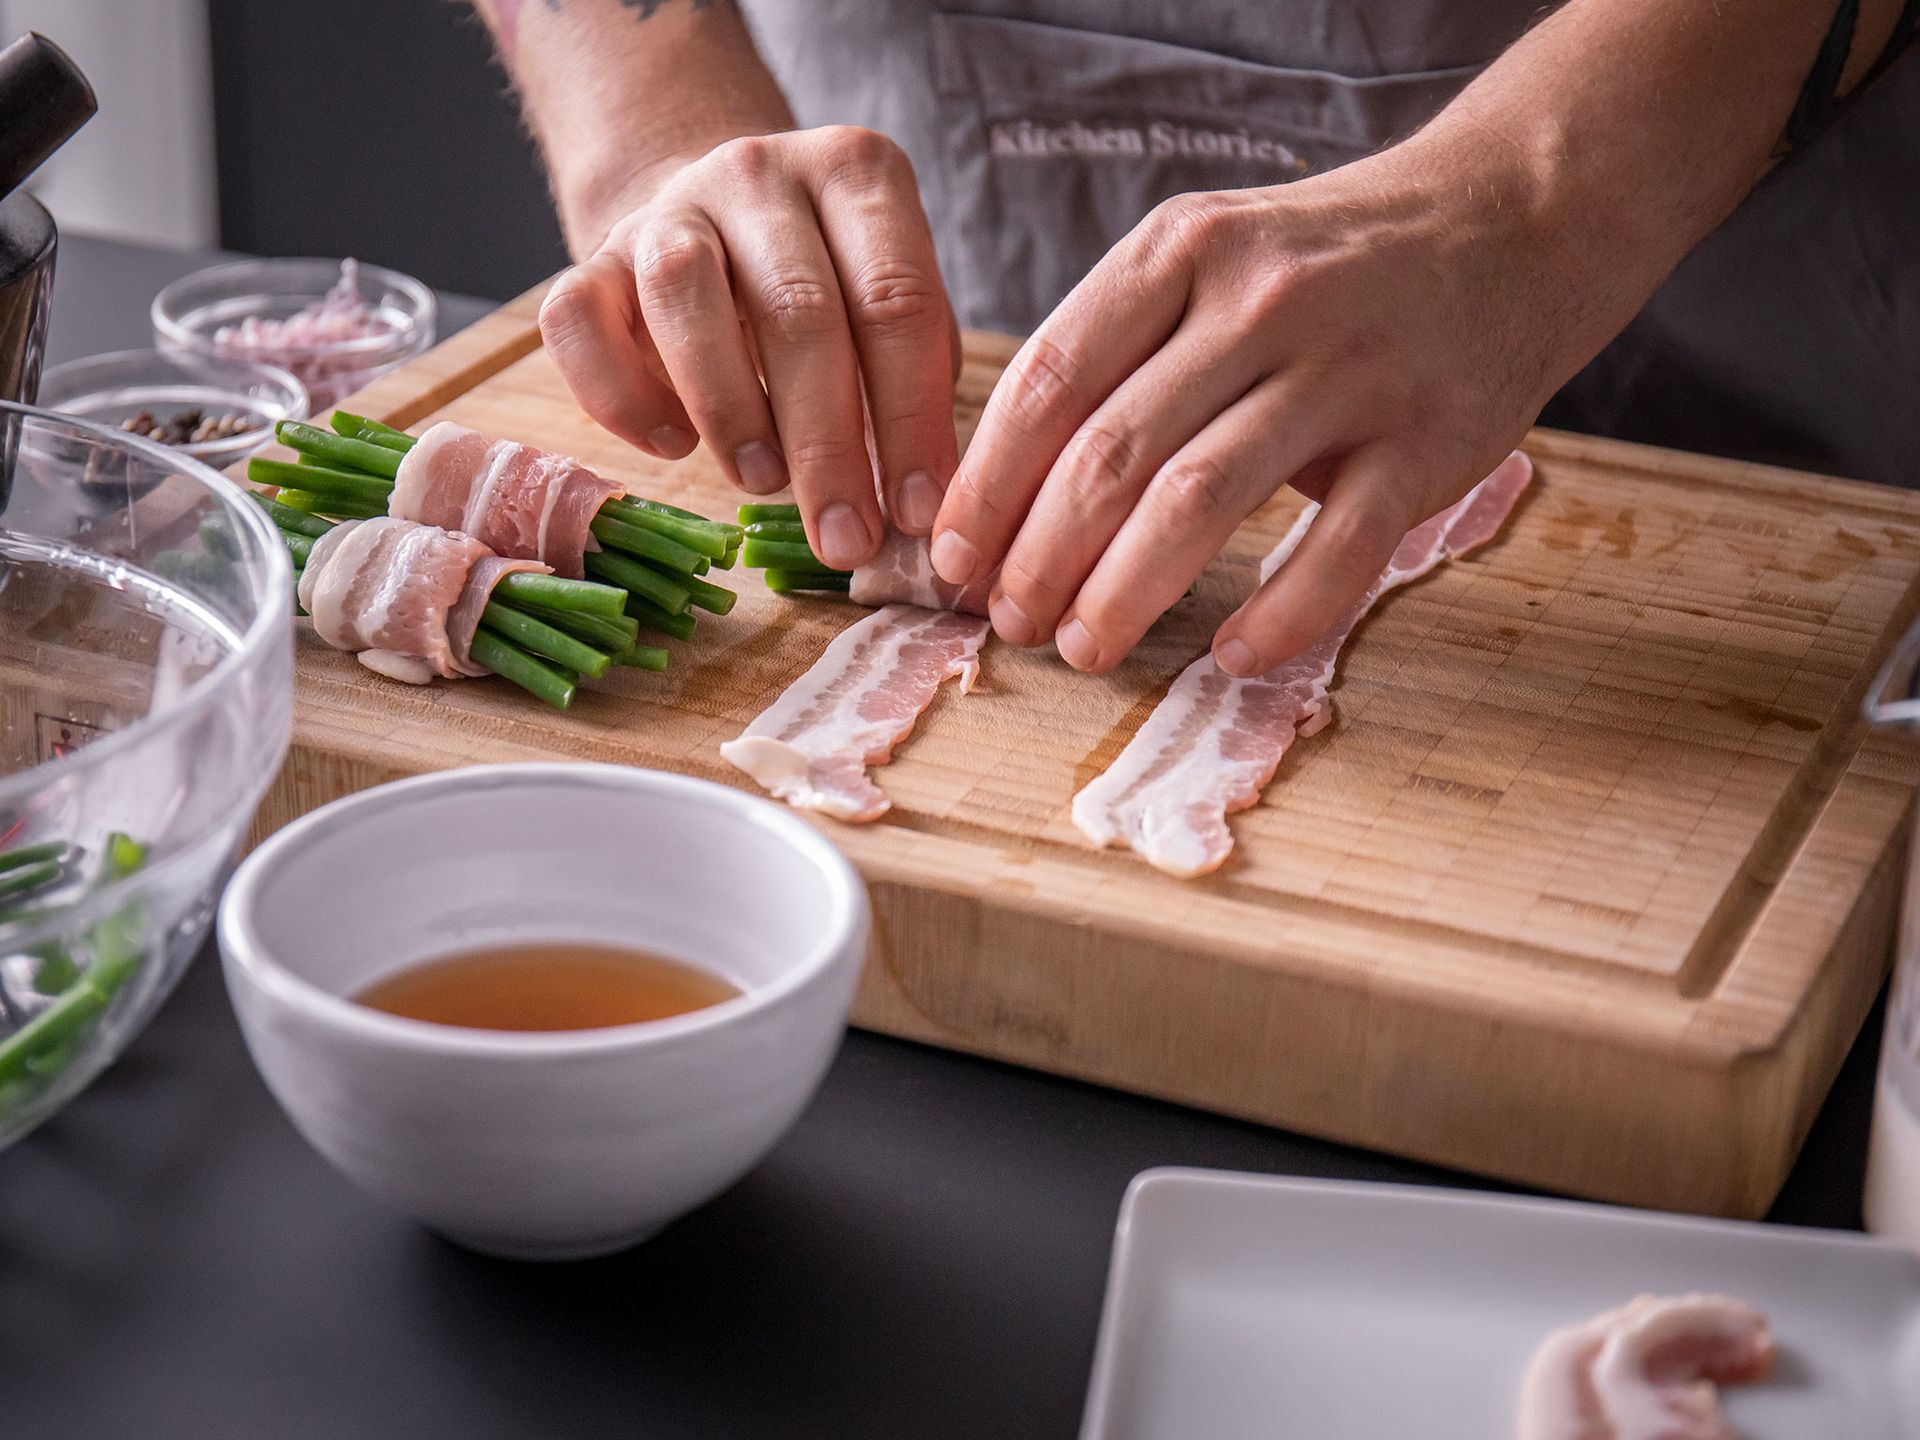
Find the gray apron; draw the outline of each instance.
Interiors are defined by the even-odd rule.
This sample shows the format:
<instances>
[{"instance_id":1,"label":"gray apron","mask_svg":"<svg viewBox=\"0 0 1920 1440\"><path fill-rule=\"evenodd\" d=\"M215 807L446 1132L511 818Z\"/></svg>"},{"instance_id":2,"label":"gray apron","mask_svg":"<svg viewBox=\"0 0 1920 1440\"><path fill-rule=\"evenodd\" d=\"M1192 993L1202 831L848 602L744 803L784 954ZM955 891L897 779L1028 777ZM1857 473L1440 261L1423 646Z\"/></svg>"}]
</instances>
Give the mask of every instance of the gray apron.
<instances>
[{"instance_id":1,"label":"gray apron","mask_svg":"<svg viewBox=\"0 0 1920 1440\"><path fill-rule=\"evenodd\" d=\"M1157 202L1186 191L1276 184L1328 169L1377 150L1417 128L1527 28L1540 0L965 0L743 0L742 8L802 124L857 123L891 134L914 159L949 289L963 324L1024 334L1035 327L1080 277ZM1776 169L1735 216L1687 260L1623 335L1555 398L1545 420L1571 428L1920 486L1920 61L1909 55L1811 144Z\"/></svg>"}]
</instances>

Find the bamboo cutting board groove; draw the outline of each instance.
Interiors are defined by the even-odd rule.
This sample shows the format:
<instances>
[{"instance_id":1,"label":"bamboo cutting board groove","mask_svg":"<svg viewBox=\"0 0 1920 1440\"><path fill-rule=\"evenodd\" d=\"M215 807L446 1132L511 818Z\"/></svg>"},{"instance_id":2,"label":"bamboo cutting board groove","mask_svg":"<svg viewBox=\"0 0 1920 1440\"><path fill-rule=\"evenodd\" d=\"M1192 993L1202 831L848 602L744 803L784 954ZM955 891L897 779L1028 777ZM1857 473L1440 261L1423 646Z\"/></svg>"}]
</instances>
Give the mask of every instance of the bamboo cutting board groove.
<instances>
[{"instance_id":1,"label":"bamboo cutting board groove","mask_svg":"<svg viewBox=\"0 0 1920 1440\"><path fill-rule=\"evenodd\" d=\"M1916 764L1856 720L1865 683L1920 604L1920 496L1750 465L1538 431L1536 487L1499 541L1386 600L1347 646L1336 690L1338 724L1293 748L1262 805L1234 819L1238 849L1218 875L1190 883L1157 874L1127 853L1090 851L1067 818L1071 794L1113 757L1226 612L1299 504L1285 495L1253 518L1201 586L1112 677L1080 678L1050 654L990 646L973 696L942 695L881 779L895 809L867 828L821 822L873 884L878 938L854 1010L862 1026L1526 1183L1604 1199L1725 1214L1760 1214L1775 1193L1885 972ZM261 833L344 792L423 769L561 756L660 767L745 786L716 750L800 673L855 612L835 601L779 599L742 571L735 614L706 622L666 676L623 674L560 716L491 681L419 690L388 683L301 634L293 751L261 814ZM647 494L721 516L738 501L703 452L677 466L643 458L588 422L540 351L528 295L358 397L349 407L410 428L444 417L573 455ZM972 335L956 404L969 428L1013 343Z\"/></svg>"}]
</instances>

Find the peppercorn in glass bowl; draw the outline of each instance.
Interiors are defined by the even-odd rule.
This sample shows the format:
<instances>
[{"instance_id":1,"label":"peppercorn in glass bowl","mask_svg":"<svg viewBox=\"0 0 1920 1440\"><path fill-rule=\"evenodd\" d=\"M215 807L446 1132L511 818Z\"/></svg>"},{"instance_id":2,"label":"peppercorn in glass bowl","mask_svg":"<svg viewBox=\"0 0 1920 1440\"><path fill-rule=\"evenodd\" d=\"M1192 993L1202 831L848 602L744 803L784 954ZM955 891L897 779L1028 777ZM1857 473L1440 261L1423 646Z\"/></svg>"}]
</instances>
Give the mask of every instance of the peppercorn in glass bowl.
<instances>
[{"instance_id":1,"label":"peppercorn in glass bowl","mask_svg":"<svg viewBox=\"0 0 1920 1440\"><path fill-rule=\"evenodd\" d=\"M401 272L348 259L287 258L234 261L210 267L169 284L156 295L150 310L156 344L164 351L208 359L257 361L286 369L306 386L316 414L431 347L436 334L437 301L425 284Z\"/></svg>"},{"instance_id":2,"label":"peppercorn in glass bowl","mask_svg":"<svg viewBox=\"0 0 1920 1440\"><path fill-rule=\"evenodd\" d=\"M19 1136L74 1096L124 1048L155 1011L202 942L235 853L288 745L291 705L291 571L284 542L238 485L172 447L42 410L0 403L0 1146Z\"/></svg>"},{"instance_id":3,"label":"peppercorn in glass bowl","mask_svg":"<svg viewBox=\"0 0 1920 1440\"><path fill-rule=\"evenodd\" d=\"M309 412L309 396L303 384L285 370L257 362L227 360L148 349L107 353L53 367L41 378L39 406L161 442L214 469L226 469L274 441L274 426L281 420L304 420Z\"/></svg>"}]
</instances>

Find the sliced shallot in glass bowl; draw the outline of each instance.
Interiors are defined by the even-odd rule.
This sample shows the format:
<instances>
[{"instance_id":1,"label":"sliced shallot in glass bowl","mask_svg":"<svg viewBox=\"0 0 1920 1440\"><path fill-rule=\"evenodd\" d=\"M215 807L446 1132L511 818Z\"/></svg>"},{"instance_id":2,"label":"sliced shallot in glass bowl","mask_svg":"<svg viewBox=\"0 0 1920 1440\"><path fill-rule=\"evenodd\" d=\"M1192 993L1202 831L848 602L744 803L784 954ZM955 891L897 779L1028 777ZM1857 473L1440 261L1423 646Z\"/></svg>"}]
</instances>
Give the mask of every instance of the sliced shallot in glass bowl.
<instances>
[{"instance_id":1,"label":"sliced shallot in glass bowl","mask_svg":"<svg viewBox=\"0 0 1920 1440\"><path fill-rule=\"evenodd\" d=\"M436 335L437 303L430 288L401 272L348 259L286 258L234 261L200 270L161 289L151 305L151 321L159 348L225 360L252 360L286 369L307 387L315 415L431 347Z\"/></svg>"}]
</instances>

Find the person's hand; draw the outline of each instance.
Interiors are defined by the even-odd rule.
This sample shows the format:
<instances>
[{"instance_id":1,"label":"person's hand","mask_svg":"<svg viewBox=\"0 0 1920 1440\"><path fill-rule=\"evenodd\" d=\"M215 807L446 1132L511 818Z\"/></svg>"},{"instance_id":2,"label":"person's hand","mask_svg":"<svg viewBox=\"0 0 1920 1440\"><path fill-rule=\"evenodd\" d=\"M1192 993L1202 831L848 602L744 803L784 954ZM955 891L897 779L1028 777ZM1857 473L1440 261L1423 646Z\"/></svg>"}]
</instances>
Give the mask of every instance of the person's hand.
<instances>
[{"instance_id":1,"label":"person's hand","mask_svg":"<svg viewBox=\"0 0 1920 1440\"><path fill-rule=\"evenodd\" d=\"M1018 646L1053 641L1074 667L1096 673L1114 667L1199 575L1250 512L1289 482L1325 506L1293 558L1218 629L1213 654L1228 674L1256 675L1307 647L1348 612L1380 573L1405 530L1462 496L1517 444L1548 396L1611 332L1589 321L1512 204L1390 153L1285 187L1182 196L1160 206L1094 268L1022 348L996 387L934 527L932 562L943 580L962 584L1001 567L989 608L997 633Z\"/></svg>"},{"instance_id":2,"label":"person's hand","mask_svg":"<svg viewBox=\"0 0 1920 1440\"><path fill-rule=\"evenodd\" d=\"M769 494L792 483L815 553L835 568L851 568L870 557L884 537L875 470L896 525L926 534L957 461L951 402L958 352L955 328L910 164L897 145L870 130L836 127L731 139L676 170L613 224L597 250L555 282L539 314L544 344L584 410L607 429L656 456L680 459L703 437L729 475L750 494Z\"/></svg>"}]
</instances>

